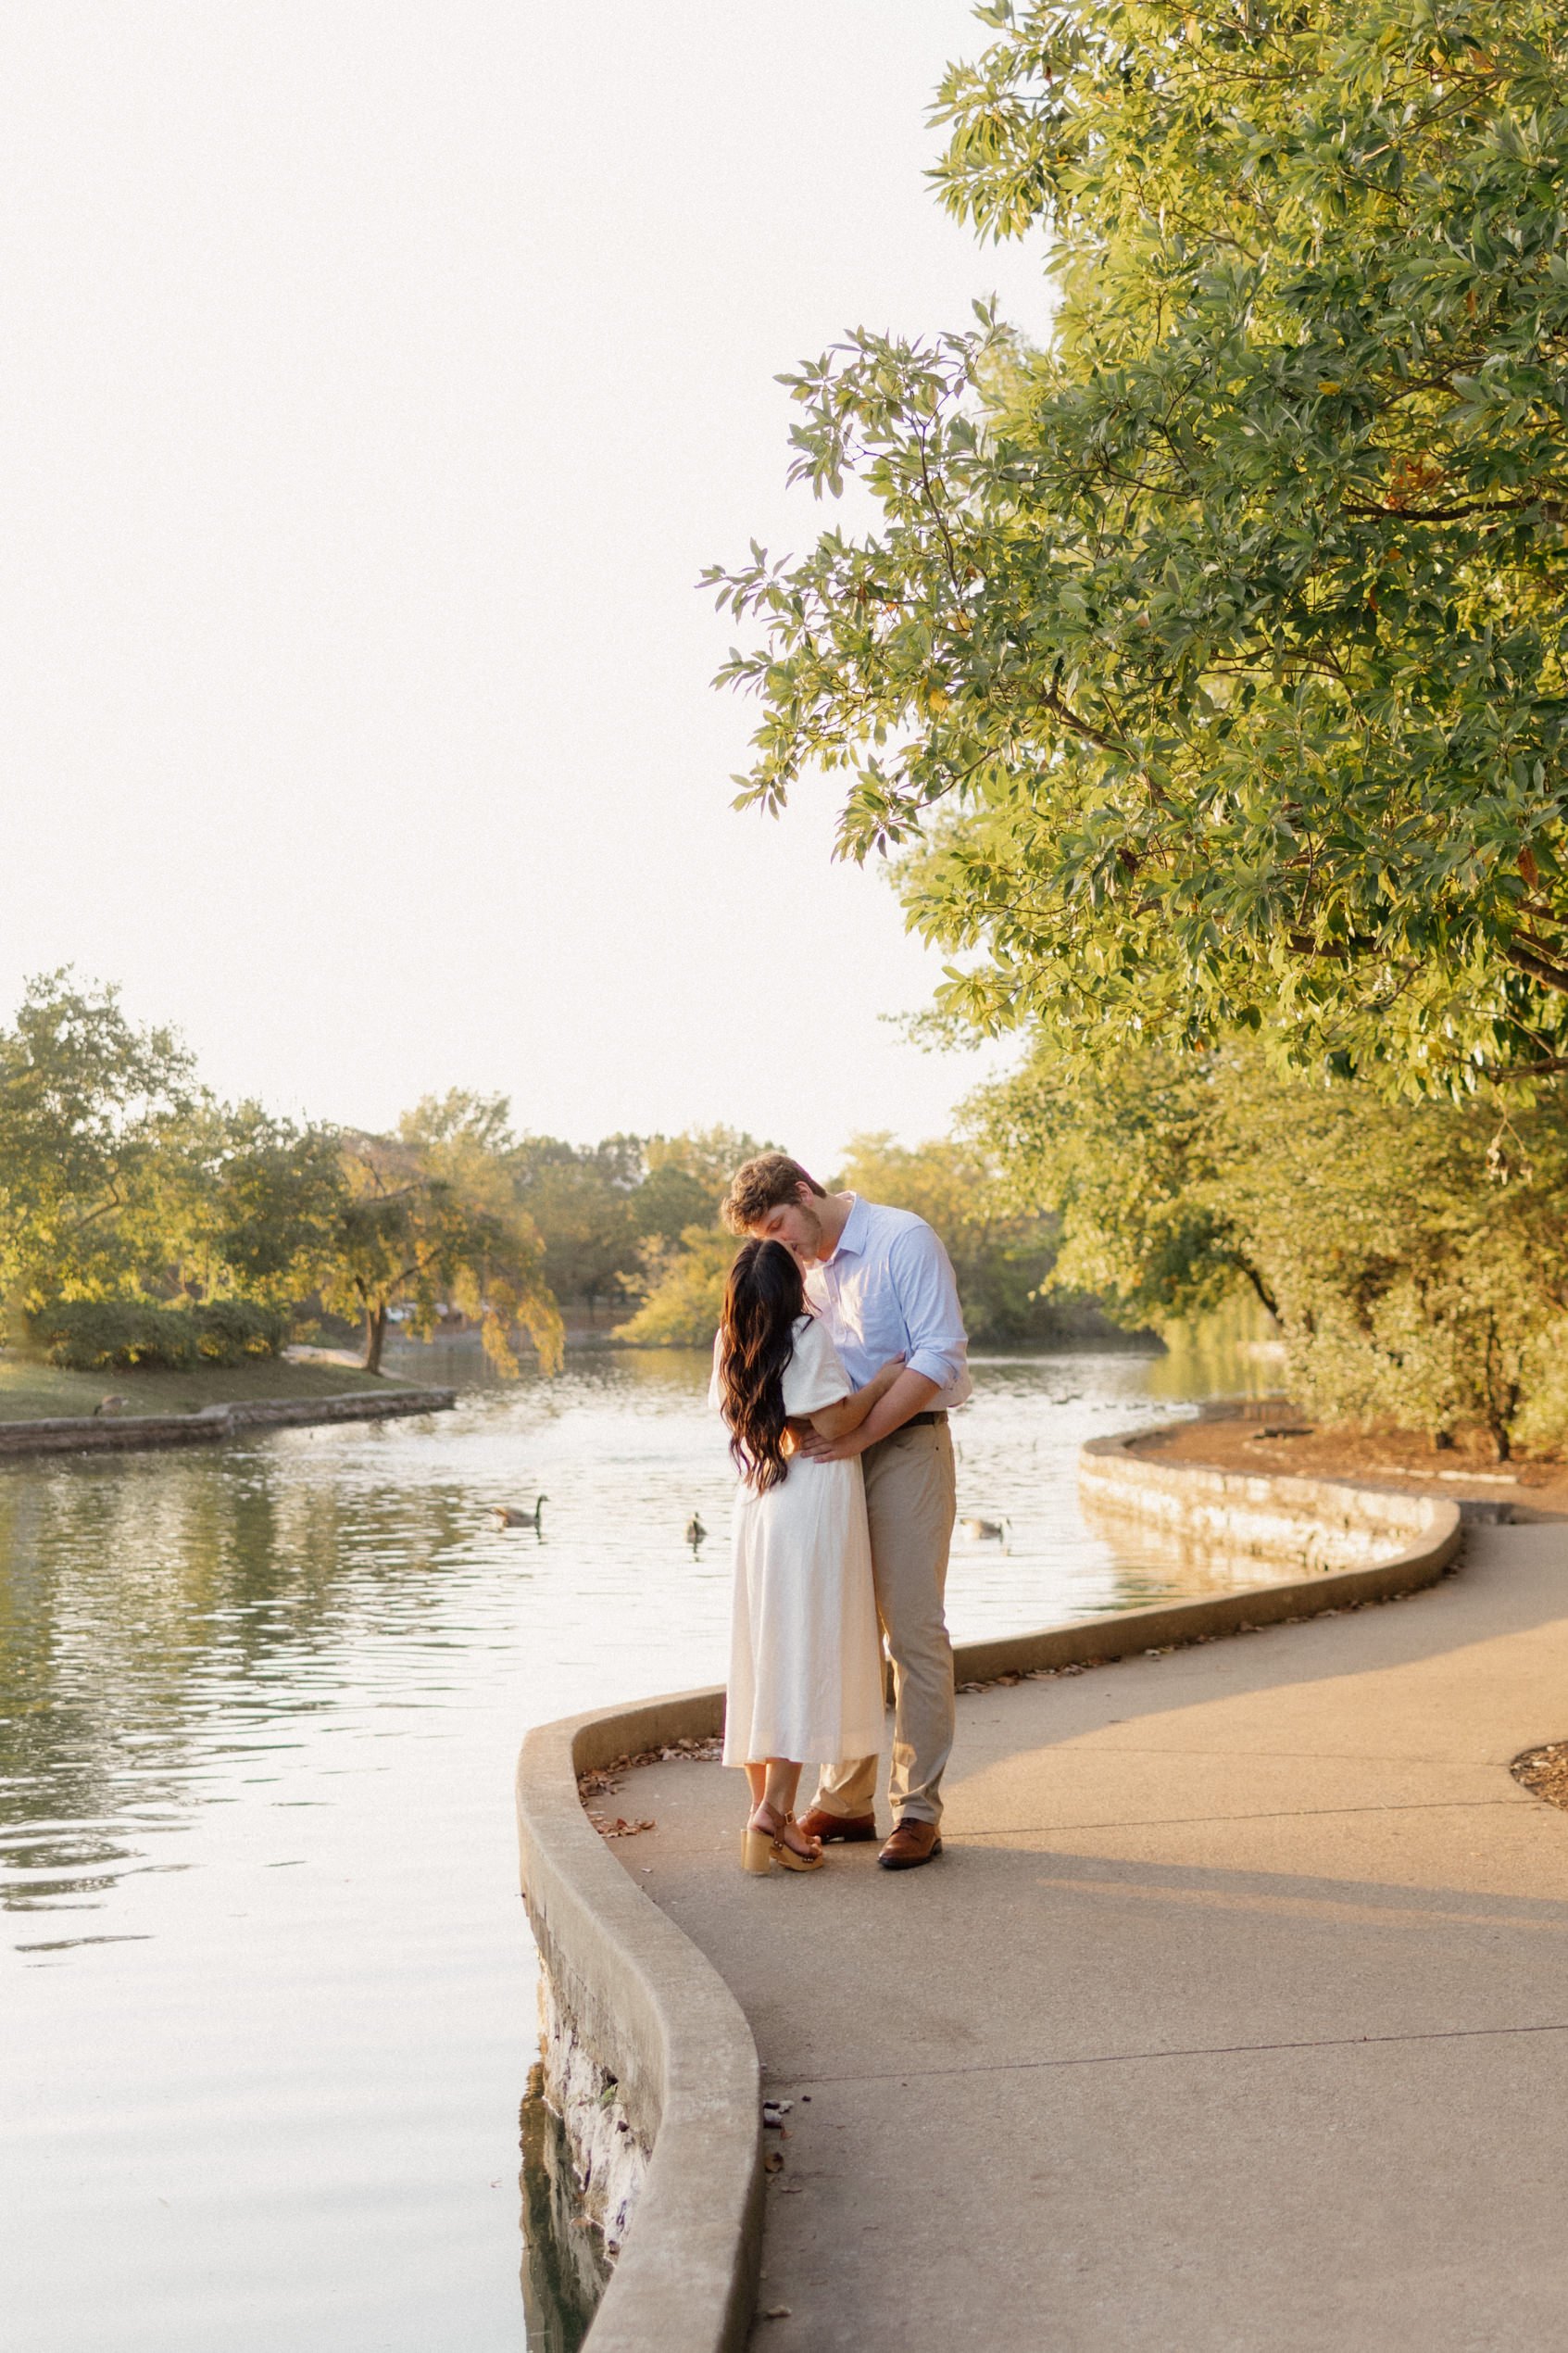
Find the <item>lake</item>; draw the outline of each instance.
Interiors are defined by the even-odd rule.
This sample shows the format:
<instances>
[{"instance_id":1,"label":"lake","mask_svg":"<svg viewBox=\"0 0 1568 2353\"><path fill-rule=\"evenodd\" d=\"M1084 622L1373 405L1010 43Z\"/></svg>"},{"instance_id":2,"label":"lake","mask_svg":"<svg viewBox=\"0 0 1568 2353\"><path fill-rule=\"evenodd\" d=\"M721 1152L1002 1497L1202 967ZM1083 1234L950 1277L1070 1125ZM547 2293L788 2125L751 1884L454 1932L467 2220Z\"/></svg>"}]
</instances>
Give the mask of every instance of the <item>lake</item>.
<instances>
[{"instance_id":1,"label":"lake","mask_svg":"<svg viewBox=\"0 0 1568 2353\"><path fill-rule=\"evenodd\" d=\"M583 1354L558 1381L498 1386L433 1349L403 1360L419 1378L465 1381L456 1412L407 1422L270 1433L205 1452L0 1464L0 1889L5 1907L0 2043L6 2082L0 2204L7 2221L4 2340L10 2353L426 2353L547 2345L550 2316L525 2312L520 2272L519 2106L536 2050L533 1960L517 1886L510 1779L528 1725L595 1705L722 1679L727 1619L729 1468L721 1428L704 1411L707 1361L681 1354ZM1233 1359L1115 1351L977 1362L975 1403L956 1419L960 1511L1011 1522L1008 1544L956 1541L948 1613L960 1639L1134 1606L1179 1588L1180 1573L1120 1554L1087 1532L1075 1506L1073 1463L1084 1439L1174 1412L1214 1386L1258 1386ZM498 1528L489 1507L543 1495L542 1529ZM694 1509L713 1533L695 1554L683 1536Z\"/></svg>"}]
</instances>

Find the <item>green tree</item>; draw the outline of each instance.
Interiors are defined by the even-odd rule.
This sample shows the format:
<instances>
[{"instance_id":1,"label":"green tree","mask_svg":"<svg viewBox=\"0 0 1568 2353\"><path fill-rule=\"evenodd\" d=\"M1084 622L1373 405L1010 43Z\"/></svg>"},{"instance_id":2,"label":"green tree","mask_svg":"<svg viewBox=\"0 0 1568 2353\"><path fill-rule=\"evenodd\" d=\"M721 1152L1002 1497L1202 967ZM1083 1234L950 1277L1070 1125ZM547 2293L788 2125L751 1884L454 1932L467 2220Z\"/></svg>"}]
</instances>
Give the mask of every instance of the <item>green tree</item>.
<instances>
[{"instance_id":1,"label":"green tree","mask_svg":"<svg viewBox=\"0 0 1568 2353\"><path fill-rule=\"evenodd\" d=\"M646 1245L643 1262L660 1267L689 1227L715 1224L732 1174L746 1161L767 1148L747 1134L721 1125L709 1129L649 1137L644 1146L646 1172L633 1202L636 1222Z\"/></svg>"},{"instance_id":2,"label":"green tree","mask_svg":"<svg viewBox=\"0 0 1568 2353\"><path fill-rule=\"evenodd\" d=\"M276 1306L289 1305L314 1290L345 1207L342 1138L336 1128L319 1122L301 1126L247 1101L223 1114L222 1147L214 1174L215 1250L225 1273L241 1296Z\"/></svg>"},{"instance_id":3,"label":"green tree","mask_svg":"<svg viewBox=\"0 0 1568 2353\"><path fill-rule=\"evenodd\" d=\"M1211 1311L1237 1288L1247 1289L1272 1315L1280 1306L1266 1272L1250 1253L1224 1181L1253 1148L1247 1126L1248 1087L1267 1095L1276 1085L1253 1061L1236 1077L1214 1057L1195 1058L1147 1044L1141 1051L1084 1071L1065 1063L1048 1047L1040 1048L1013 1079L982 1092L972 1106L982 1139L997 1158L1010 1199L1053 1215L1060 1241L1047 1285L1094 1296L1106 1315L1125 1327L1161 1329Z\"/></svg>"},{"instance_id":4,"label":"green tree","mask_svg":"<svg viewBox=\"0 0 1568 2353\"><path fill-rule=\"evenodd\" d=\"M147 1296L211 1301L234 1296L282 1310L313 1290L344 1203L341 1138L333 1127L280 1120L253 1101L231 1108L200 1091L177 1112L159 1121L116 1219L118 1243L117 1287Z\"/></svg>"},{"instance_id":5,"label":"green tree","mask_svg":"<svg viewBox=\"0 0 1568 2353\"><path fill-rule=\"evenodd\" d=\"M949 1014L989 1027L1033 1018L1061 1050L1104 1057L1154 1035L1193 1049L1259 1027L1298 1060L1379 1074L1395 1089L1463 1087L1478 1073L1568 1071L1568 19L1546 0L1002 0L977 12L996 38L978 61L951 69L937 104L949 141L935 178L949 209L986 236L1043 235L1060 299L1048 348L1030 351L985 313L976 331L913 343L861 333L788 380L799 408L792 477L834 496L855 476L877 515L866 536L829 530L803 558L711 573L721 604L762 632L721 674L759 696L763 715L742 799L776 810L809 767L847 771L842 848L903 852L906 898L918 927L961 956L943 998Z\"/></svg>"},{"instance_id":6,"label":"green tree","mask_svg":"<svg viewBox=\"0 0 1568 2353\"><path fill-rule=\"evenodd\" d=\"M643 1147L638 1138L616 1135L595 1146L576 1147L554 1138L525 1137L511 1158L520 1202L532 1217L545 1242L546 1280L558 1300L582 1301L593 1314L603 1302L623 1298L626 1279L636 1272L642 1229L634 1209L643 1170Z\"/></svg>"},{"instance_id":7,"label":"green tree","mask_svg":"<svg viewBox=\"0 0 1568 2353\"><path fill-rule=\"evenodd\" d=\"M509 1336L520 1323L529 1333L547 1371L559 1368L562 1327L555 1300L544 1277L544 1248L534 1223L517 1201L505 1100L454 1092L440 1100L427 1098L401 1121L396 1137L345 1133L343 1152L345 1196L320 1290L328 1309L364 1321L366 1371L379 1372L393 1307L408 1307L410 1328L427 1338L445 1302L480 1323L485 1352L504 1373L518 1369Z\"/></svg>"},{"instance_id":8,"label":"green tree","mask_svg":"<svg viewBox=\"0 0 1568 2353\"><path fill-rule=\"evenodd\" d=\"M646 1295L633 1315L618 1328L616 1337L633 1346L705 1349L711 1346L720 1319L726 1279L737 1248L734 1238L710 1223L687 1227L674 1247L651 1261Z\"/></svg>"},{"instance_id":9,"label":"green tree","mask_svg":"<svg viewBox=\"0 0 1568 2353\"><path fill-rule=\"evenodd\" d=\"M683 1131L672 1136L656 1135L645 1140L645 1157L648 1181L672 1171L702 1186L716 1213L734 1171L746 1160L774 1147L761 1142L746 1132L720 1125L705 1129Z\"/></svg>"},{"instance_id":10,"label":"green tree","mask_svg":"<svg viewBox=\"0 0 1568 2353\"><path fill-rule=\"evenodd\" d=\"M593 1315L601 1304L646 1296L680 1254L686 1229L713 1223L732 1170L759 1147L744 1134L721 1126L706 1131L645 1138L620 1133L589 1146L575 1146L553 1137L524 1137L512 1154L519 1196L545 1239L546 1277L558 1299L583 1302Z\"/></svg>"},{"instance_id":11,"label":"green tree","mask_svg":"<svg viewBox=\"0 0 1568 2353\"><path fill-rule=\"evenodd\" d=\"M80 985L68 968L29 980L13 1027L0 1031L0 1285L13 1308L34 1309L50 1296L98 1296L132 1277L135 1245L126 1229L127 1214L162 1155L171 1128L191 1111L195 1092L191 1057L169 1028L135 1026L123 1013L116 988Z\"/></svg>"},{"instance_id":12,"label":"green tree","mask_svg":"<svg viewBox=\"0 0 1568 2353\"><path fill-rule=\"evenodd\" d=\"M723 1189L678 1162L669 1158L649 1168L631 1203L636 1232L642 1242L674 1246L687 1227L712 1222Z\"/></svg>"},{"instance_id":13,"label":"green tree","mask_svg":"<svg viewBox=\"0 0 1568 2353\"><path fill-rule=\"evenodd\" d=\"M1287 1379L1302 1404L1331 1416L1419 1425L1444 1441L1464 1426L1484 1428L1503 1458L1518 1440L1555 1448L1568 1436L1568 1117L1555 1101L1508 1114L1477 1098L1404 1104L1383 1100L1361 1084L1272 1075L1256 1045L1196 1059L1150 1047L1084 1079L1047 1053L979 1106L1017 1194L1060 1217L1063 1245L1051 1281L1093 1290L1118 1319L1166 1327L1241 1290L1268 1305L1286 1344Z\"/></svg>"},{"instance_id":14,"label":"green tree","mask_svg":"<svg viewBox=\"0 0 1568 2353\"><path fill-rule=\"evenodd\" d=\"M627 1283L643 1302L615 1336L633 1345L709 1347L719 1324L725 1281L737 1245L718 1223L720 1205L734 1169L766 1148L746 1133L721 1126L645 1139L646 1173L633 1205L643 1237L639 1275Z\"/></svg>"}]
</instances>

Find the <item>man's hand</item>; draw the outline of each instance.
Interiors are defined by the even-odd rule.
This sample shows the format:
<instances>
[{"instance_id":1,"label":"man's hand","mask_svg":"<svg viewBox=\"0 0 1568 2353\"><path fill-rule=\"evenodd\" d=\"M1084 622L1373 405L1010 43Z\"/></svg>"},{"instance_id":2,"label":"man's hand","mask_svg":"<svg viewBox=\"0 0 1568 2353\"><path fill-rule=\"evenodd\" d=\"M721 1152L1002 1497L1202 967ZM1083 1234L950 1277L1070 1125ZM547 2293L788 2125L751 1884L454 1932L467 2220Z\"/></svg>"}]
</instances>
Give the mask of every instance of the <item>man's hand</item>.
<instances>
[{"instance_id":1,"label":"man's hand","mask_svg":"<svg viewBox=\"0 0 1568 2353\"><path fill-rule=\"evenodd\" d=\"M809 1429L801 1438L801 1451L814 1461L851 1460L882 1439L892 1434L916 1414L925 1410L938 1391L938 1384L921 1374L906 1368L900 1371L858 1429L832 1441Z\"/></svg>"},{"instance_id":2,"label":"man's hand","mask_svg":"<svg viewBox=\"0 0 1568 2353\"><path fill-rule=\"evenodd\" d=\"M868 1437L869 1421L859 1428L836 1440L829 1440L809 1429L799 1435L797 1443L799 1453L818 1462L828 1462L854 1459L863 1453L872 1441Z\"/></svg>"}]
</instances>

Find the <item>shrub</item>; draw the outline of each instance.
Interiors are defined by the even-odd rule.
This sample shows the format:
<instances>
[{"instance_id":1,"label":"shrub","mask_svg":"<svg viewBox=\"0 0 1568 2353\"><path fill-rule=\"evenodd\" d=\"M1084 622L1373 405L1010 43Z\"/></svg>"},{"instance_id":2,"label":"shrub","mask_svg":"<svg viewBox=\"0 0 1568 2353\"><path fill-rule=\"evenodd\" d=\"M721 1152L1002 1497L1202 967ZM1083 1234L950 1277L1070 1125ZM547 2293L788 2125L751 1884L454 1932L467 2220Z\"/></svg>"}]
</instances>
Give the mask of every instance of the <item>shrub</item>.
<instances>
[{"instance_id":1,"label":"shrub","mask_svg":"<svg viewBox=\"0 0 1568 2353\"><path fill-rule=\"evenodd\" d=\"M288 1316L279 1310L235 1298L209 1302L190 1311L198 1355L208 1363L233 1364L248 1358L276 1358L288 1337Z\"/></svg>"},{"instance_id":2,"label":"shrub","mask_svg":"<svg viewBox=\"0 0 1568 2353\"><path fill-rule=\"evenodd\" d=\"M31 1338L52 1365L82 1370L144 1367L187 1369L196 1363L236 1364L253 1356L276 1356L286 1336L286 1318L275 1311L239 1301L212 1302L193 1309L123 1299L57 1301L31 1319Z\"/></svg>"},{"instance_id":3,"label":"shrub","mask_svg":"<svg viewBox=\"0 0 1568 2353\"><path fill-rule=\"evenodd\" d=\"M182 1369L194 1361L194 1333L188 1314L145 1302L112 1300L56 1302L31 1319L32 1337L51 1365L86 1371L144 1365Z\"/></svg>"}]
</instances>

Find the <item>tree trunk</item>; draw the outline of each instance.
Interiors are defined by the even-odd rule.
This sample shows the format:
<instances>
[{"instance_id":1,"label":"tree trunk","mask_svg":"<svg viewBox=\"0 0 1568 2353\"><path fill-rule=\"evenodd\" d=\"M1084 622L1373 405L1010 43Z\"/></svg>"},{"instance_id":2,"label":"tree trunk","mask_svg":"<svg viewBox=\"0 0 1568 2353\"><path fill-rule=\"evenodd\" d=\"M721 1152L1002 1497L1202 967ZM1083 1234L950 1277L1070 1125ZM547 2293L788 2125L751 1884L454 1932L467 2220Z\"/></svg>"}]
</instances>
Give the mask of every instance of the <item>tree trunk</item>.
<instances>
[{"instance_id":1,"label":"tree trunk","mask_svg":"<svg viewBox=\"0 0 1568 2353\"><path fill-rule=\"evenodd\" d=\"M364 1369L368 1374L380 1375L388 1319L387 1306L383 1302L374 1306L367 1305L365 1315L365 1346Z\"/></svg>"},{"instance_id":2,"label":"tree trunk","mask_svg":"<svg viewBox=\"0 0 1568 2353\"><path fill-rule=\"evenodd\" d=\"M1237 1253L1235 1260L1236 1266L1254 1291L1260 1302L1273 1321L1284 1327L1277 1300L1257 1268L1244 1256Z\"/></svg>"}]
</instances>

